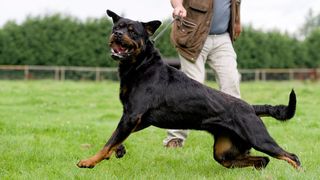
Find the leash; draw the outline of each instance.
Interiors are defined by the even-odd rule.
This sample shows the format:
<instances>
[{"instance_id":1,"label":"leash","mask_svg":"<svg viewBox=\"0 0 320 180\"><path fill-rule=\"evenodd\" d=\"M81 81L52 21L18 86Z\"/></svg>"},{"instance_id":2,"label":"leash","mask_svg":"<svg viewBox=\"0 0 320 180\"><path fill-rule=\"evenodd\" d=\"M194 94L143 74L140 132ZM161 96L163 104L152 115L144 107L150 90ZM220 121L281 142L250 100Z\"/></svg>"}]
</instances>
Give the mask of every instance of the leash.
<instances>
[{"instance_id":1,"label":"leash","mask_svg":"<svg viewBox=\"0 0 320 180\"><path fill-rule=\"evenodd\" d=\"M156 36L153 37L155 38L151 38L152 45L153 44L155 44L158 39L159 38L163 35L166 30L170 27L177 18L173 19L165 26L165 28L160 31ZM138 70L143 64L144 66L144 61L147 59L144 59L141 64L136 67L135 70ZM131 70L132 69L128 70L131 71Z\"/></svg>"},{"instance_id":2,"label":"leash","mask_svg":"<svg viewBox=\"0 0 320 180\"><path fill-rule=\"evenodd\" d=\"M152 43L155 43L164 33L173 23L176 19L176 18L172 20L165 26L165 28L158 33L155 37L151 39Z\"/></svg>"},{"instance_id":3,"label":"leash","mask_svg":"<svg viewBox=\"0 0 320 180\"><path fill-rule=\"evenodd\" d=\"M174 23L174 21L178 20L181 24L182 25L186 26L187 27L194 28L198 25L192 22L182 18L178 16L176 17L167 24L164 29L159 32L155 37L151 39L151 41L153 44L157 41L159 37L161 37L164 33L169 27L170 26Z\"/></svg>"}]
</instances>

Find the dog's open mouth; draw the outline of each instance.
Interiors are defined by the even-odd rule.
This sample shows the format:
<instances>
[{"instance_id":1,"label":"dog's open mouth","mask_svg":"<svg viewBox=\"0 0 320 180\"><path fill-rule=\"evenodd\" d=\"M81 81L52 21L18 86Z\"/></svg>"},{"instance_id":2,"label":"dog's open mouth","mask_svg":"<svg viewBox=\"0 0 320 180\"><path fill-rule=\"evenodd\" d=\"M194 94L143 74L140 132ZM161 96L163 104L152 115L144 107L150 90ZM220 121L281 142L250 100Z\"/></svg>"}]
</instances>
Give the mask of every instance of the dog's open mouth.
<instances>
[{"instance_id":1,"label":"dog's open mouth","mask_svg":"<svg viewBox=\"0 0 320 180\"><path fill-rule=\"evenodd\" d=\"M132 53L134 49L128 45L122 44L117 42L113 42L112 44L111 42L111 55L115 58L122 59L126 57L129 57Z\"/></svg>"}]
</instances>

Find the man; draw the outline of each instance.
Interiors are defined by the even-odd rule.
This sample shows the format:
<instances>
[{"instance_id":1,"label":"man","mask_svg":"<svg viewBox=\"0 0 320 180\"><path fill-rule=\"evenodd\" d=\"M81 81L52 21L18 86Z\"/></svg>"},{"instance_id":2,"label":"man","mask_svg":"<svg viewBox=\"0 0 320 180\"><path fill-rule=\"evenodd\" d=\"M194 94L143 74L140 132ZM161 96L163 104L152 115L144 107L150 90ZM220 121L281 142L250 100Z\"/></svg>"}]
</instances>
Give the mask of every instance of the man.
<instances>
[{"instance_id":1,"label":"man","mask_svg":"<svg viewBox=\"0 0 320 180\"><path fill-rule=\"evenodd\" d=\"M173 25L171 35L171 39L177 50L179 55L181 66L181 70L191 78L204 84L205 76L205 62L209 65L215 73L217 82L220 90L236 97L240 98L240 89L239 85L240 77L237 68L236 55L232 43L240 34L241 30L240 17L240 6L241 0L171 0L171 4L173 8L173 17L176 19ZM182 147L188 134L188 130L167 130L168 136L163 142L165 147Z\"/></svg>"}]
</instances>

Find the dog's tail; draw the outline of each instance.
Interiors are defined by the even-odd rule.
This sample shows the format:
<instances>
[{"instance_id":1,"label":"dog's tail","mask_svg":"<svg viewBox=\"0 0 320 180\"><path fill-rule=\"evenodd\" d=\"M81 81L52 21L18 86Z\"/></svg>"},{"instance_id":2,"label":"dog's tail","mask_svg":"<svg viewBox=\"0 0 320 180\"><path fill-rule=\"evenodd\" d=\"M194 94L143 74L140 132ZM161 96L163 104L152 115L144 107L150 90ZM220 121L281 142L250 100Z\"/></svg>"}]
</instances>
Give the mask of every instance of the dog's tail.
<instances>
[{"instance_id":1,"label":"dog's tail","mask_svg":"<svg viewBox=\"0 0 320 180\"><path fill-rule=\"evenodd\" d=\"M261 117L264 116L270 116L276 119L281 121L285 121L290 119L295 115L296 105L296 96L294 91L292 88L292 90L289 97L289 102L287 106L285 105L278 105L274 106L270 105L253 105L253 107L257 115Z\"/></svg>"}]
</instances>

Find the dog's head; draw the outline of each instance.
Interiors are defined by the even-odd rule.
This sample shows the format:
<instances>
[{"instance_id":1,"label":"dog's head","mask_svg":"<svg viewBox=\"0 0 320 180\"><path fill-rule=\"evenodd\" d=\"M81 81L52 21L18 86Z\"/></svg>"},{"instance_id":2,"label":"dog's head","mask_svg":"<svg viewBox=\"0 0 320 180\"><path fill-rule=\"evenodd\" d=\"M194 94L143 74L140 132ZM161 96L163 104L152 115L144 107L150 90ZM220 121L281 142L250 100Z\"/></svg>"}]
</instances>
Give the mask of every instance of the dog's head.
<instances>
[{"instance_id":1,"label":"dog's head","mask_svg":"<svg viewBox=\"0 0 320 180\"><path fill-rule=\"evenodd\" d=\"M111 49L111 55L113 59L123 61L135 61L139 54L145 51L146 45L149 40L149 37L152 36L157 29L161 25L161 21L151 21L146 23L142 22L135 21L121 17L115 13L107 9L107 13L112 19L114 24L113 26L112 33L109 40L109 45Z\"/></svg>"}]
</instances>

